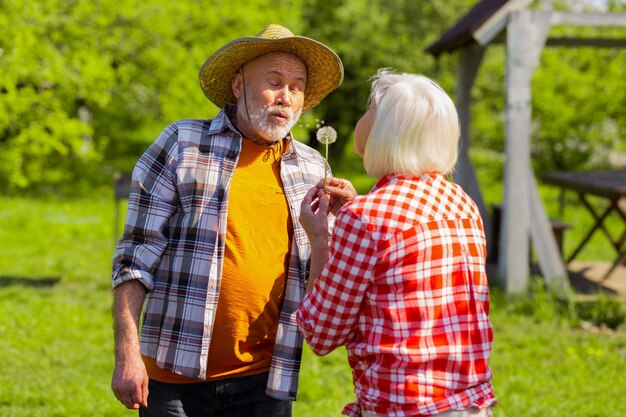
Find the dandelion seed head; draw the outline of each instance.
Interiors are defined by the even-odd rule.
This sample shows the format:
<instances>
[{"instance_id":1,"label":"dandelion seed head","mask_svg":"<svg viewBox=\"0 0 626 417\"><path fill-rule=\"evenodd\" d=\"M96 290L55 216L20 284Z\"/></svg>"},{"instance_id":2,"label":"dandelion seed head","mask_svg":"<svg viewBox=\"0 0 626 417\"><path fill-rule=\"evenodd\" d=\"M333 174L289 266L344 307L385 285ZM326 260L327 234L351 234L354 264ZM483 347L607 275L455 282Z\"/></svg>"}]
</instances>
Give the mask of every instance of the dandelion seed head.
<instances>
[{"instance_id":1,"label":"dandelion seed head","mask_svg":"<svg viewBox=\"0 0 626 417\"><path fill-rule=\"evenodd\" d=\"M329 126L324 126L319 128L316 133L316 137L319 142L323 144L330 144L335 142L337 137L337 133L333 127Z\"/></svg>"}]
</instances>

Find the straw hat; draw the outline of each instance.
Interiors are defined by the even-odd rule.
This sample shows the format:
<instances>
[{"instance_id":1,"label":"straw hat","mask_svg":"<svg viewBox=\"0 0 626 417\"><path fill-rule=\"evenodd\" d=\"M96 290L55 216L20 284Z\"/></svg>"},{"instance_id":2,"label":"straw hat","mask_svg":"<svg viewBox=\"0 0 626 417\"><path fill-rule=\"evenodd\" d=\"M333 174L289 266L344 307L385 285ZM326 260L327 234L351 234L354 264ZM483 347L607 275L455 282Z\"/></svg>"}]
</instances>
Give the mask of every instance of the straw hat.
<instances>
[{"instance_id":1,"label":"straw hat","mask_svg":"<svg viewBox=\"0 0 626 417\"><path fill-rule=\"evenodd\" d=\"M209 57L203 65L199 73L200 85L207 98L220 108L229 103L237 103L231 87L232 78L242 65L255 58L271 52L284 52L297 56L305 63L307 70L307 81L304 96L303 112L315 106L328 94L340 85L343 79L343 68L340 58L330 48L319 42L309 38L294 35L289 29L272 23L254 37L244 37L236 39L224 45Z\"/></svg>"}]
</instances>

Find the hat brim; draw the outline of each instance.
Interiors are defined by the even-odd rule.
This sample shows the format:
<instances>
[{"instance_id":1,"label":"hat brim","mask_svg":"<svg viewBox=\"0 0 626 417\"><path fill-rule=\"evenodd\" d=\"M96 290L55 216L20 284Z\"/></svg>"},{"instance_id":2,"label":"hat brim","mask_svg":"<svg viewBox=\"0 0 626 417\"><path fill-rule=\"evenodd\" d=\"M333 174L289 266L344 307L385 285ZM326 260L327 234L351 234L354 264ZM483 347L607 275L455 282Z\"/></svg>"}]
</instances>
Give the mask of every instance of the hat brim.
<instances>
[{"instance_id":1,"label":"hat brim","mask_svg":"<svg viewBox=\"0 0 626 417\"><path fill-rule=\"evenodd\" d=\"M275 39L266 39L254 37L246 37L233 40L219 49L207 59L200 70L199 77L202 90L207 98L220 108L230 103L236 103L236 99L232 91L231 81L235 73L247 62L262 55L273 52L282 52L291 54L301 59L307 67L307 81L304 98L303 111L308 110L318 104L323 98L340 85L343 80L343 66L340 59L330 48L319 42L309 38L297 36Z\"/></svg>"}]
</instances>

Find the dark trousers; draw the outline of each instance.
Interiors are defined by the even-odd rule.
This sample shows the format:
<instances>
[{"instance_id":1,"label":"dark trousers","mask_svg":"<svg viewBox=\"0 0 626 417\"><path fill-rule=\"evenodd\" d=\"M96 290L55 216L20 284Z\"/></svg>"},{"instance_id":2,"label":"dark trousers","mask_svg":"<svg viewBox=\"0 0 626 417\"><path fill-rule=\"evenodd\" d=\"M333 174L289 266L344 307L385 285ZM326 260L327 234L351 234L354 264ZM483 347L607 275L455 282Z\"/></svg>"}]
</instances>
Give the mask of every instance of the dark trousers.
<instances>
[{"instance_id":1,"label":"dark trousers","mask_svg":"<svg viewBox=\"0 0 626 417\"><path fill-rule=\"evenodd\" d=\"M139 409L139 417L291 417L292 401L284 401L271 398L265 394L268 372L256 375L225 379L216 381L184 384L172 384L149 380L149 386L148 407Z\"/></svg>"}]
</instances>

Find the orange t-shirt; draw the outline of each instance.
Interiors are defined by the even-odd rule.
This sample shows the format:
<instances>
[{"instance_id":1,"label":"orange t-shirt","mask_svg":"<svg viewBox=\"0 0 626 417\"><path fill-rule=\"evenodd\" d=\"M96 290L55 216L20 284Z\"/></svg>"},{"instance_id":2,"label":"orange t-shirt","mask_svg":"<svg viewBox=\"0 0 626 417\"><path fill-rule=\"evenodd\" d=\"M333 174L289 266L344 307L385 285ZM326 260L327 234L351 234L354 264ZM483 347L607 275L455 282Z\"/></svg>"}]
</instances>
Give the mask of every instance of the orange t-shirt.
<instances>
[{"instance_id":1,"label":"orange t-shirt","mask_svg":"<svg viewBox=\"0 0 626 417\"><path fill-rule=\"evenodd\" d=\"M219 299L211 341L206 375L208 380L237 376L244 376L268 371L270 367L285 284L293 227L280 176L280 158L283 152L284 142L272 147L263 146L244 139L240 158L232 178L230 188L224 260ZM153 359L143 356L149 377L163 382L176 383L201 382L196 379L184 377L159 368Z\"/></svg>"}]
</instances>

